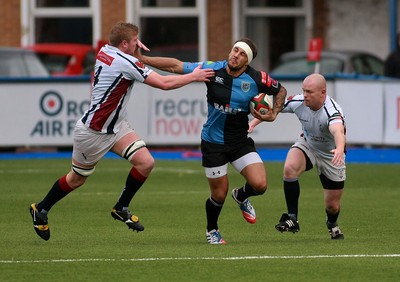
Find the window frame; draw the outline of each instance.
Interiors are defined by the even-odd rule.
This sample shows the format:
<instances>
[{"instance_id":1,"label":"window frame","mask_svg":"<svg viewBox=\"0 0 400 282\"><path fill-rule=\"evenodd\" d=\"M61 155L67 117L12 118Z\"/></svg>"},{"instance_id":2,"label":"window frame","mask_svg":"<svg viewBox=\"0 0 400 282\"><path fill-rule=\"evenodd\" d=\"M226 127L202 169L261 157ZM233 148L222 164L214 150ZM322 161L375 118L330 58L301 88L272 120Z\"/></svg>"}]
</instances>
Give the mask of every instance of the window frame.
<instances>
[{"instance_id":1,"label":"window frame","mask_svg":"<svg viewBox=\"0 0 400 282\"><path fill-rule=\"evenodd\" d=\"M75 18L84 17L92 18L92 23L93 31L92 29L93 46L96 46L97 42L101 37L100 10L100 1L89 0L89 7L37 7L36 1L30 0L21 0L21 22L23 33L22 31L21 45L24 46L35 44L37 41L35 37L35 19L39 17L42 18L67 17Z\"/></svg>"},{"instance_id":2,"label":"window frame","mask_svg":"<svg viewBox=\"0 0 400 282\"><path fill-rule=\"evenodd\" d=\"M250 17L262 17L266 18L279 17L293 17L305 20L304 21L304 34L299 29L299 24L296 24L296 34L300 34L294 40L296 48L295 49L296 51L307 50L308 42L312 35L313 20L312 6L313 0L302 0L302 5L298 7L248 7L248 0L233 0L233 23L232 21L233 29L233 38L239 38L246 36L247 24L247 19ZM260 65L259 67L267 69L271 68L268 58L270 52L267 45L266 48L267 54L260 54L260 60L264 62L268 62L266 67Z\"/></svg>"},{"instance_id":3,"label":"window frame","mask_svg":"<svg viewBox=\"0 0 400 282\"><path fill-rule=\"evenodd\" d=\"M207 47L208 43L207 32L207 16L206 1L200 0L196 0L196 5L193 7L146 7L142 6L142 1L126 1L126 17L127 21L137 24L141 28L140 26L141 18L146 17L146 18L153 17L197 17L199 25L198 36L199 48L198 46L199 52L198 57L199 61L203 61L207 60Z\"/></svg>"}]
</instances>

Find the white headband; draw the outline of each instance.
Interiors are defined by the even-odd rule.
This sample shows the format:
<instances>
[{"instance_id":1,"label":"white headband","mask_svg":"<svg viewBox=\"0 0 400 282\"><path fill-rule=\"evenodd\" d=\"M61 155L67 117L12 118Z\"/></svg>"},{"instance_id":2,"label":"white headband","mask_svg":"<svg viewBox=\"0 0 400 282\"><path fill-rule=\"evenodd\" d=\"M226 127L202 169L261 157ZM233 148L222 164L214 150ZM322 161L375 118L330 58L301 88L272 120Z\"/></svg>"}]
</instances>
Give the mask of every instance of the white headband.
<instances>
[{"instance_id":1,"label":"white headband","mask_svg":"<svg viewBox=\"0 0 400 282\"><path fill-rule=\"evenodd\" d=\"M238 41L240 42L236 42L233 47L238 47L244 50L248 58L248 63L249 65L253 58L253 53L249 45L246 43L242 41Z\"/></svg>"}]
</instances>

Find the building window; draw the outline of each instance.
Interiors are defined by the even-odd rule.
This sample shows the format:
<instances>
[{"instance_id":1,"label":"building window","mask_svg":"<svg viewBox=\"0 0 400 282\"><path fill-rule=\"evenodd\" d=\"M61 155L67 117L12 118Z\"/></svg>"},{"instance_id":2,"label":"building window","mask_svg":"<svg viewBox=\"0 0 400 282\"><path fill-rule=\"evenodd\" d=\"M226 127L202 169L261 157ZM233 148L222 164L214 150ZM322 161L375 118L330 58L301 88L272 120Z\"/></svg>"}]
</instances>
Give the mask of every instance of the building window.
<instances>
[{"instance_id":1,"label":"building window","mask_svg":"<svg viewBox=\"0 0 400 282\"><path fill-rule=\"evenodd\" d=\"M174 57L184 61L197 61L205 58L206 42L205 1L187 0L143 0L132 3L132 1L127 2L128 13L131 13L131 21L139 25L140 29L140 37L143 42L151 51L151 55L156 56L161 56Z\"/></svg>"},{"instance_id":2,"label":"building window","mask_svg":"<svg viewBox=\"0 0 400 282\"><path fill-rule=\"evenodd\" d=\"M312 0L248 0L239 2L241 14L244 24L242 31L244 34L254 40L259 50L258 56L254 61L253 65L258 68L268 71L276 64L278 59L281 54L289 51L300 50L304 50L307 48L309 31L311 27L306 25L311 22L312 13L311 6Z\"/></svg>"},{"instance_id":3,"label":"building window","mask_svg":"<svg viewBox=\"0 0 400 282\"><path fill-rule=\"evenodd\" d=\"M142 7L195 7L196 5L196 0L142 0Z\"/></svg>"},{"instance_id":4,"label":"building window","mask_svg":"<svg viewBox=\"0 0 400 282\"><path fill-rule=\"evenodd\" d=\"M250 7L302 7L303 1L301 0L249 0L246 2L248 2L247 6Z\"/></svg>"},{"instance_id":5,"label":"building window","mask_svg":"<svg viewBox=\"0 0 400 282\"><path fill-rule=\"evenodd\" d=\"M56 42L67 43L76 43L87 44L91 45L93 41L92 26L92 18L84 17L86 18L81 18L59 17L55 18L41 17L37 17L35 20L35 39L36 43L52 43Z\"/></svg>"},{"instance_id":6,"label":"building window","mask_svg":"<svg viewBox=\"0 0 400 282\"><path fill-rule=\"evenodd\" d=\"M59 7L57 8L64 7L89 7L90 5L89 0L36 0L36 7Z\"/></svg>"},{"instance_id":7,"label":"building window","mask_svg":"<svg viewBox=\"0 0 400 282\"><path fill-rule=\"evenodd\" d=\"M198 22L197 18L167 17L169 18L151 17L143 17L140 22L141 30L141 39L151 50L151 54L154 56L163 56L174 57L184 61L198 61L198 33L193 31L198 31Z\"/></svg>"},{"instance_id":8,"label":"building window","mask_svg":"<svg viewBox=\"0 0 400 282\"><path fill-rule=\"evenodd\" d=\"M36 43L77 43L95 45L99 37L99 26L94 24L99 16L99 9L100 1L88 0L22 0L22 6L26 6L31 12L26 19L23 19L23 24L30 27L29 31L23 39L23 45L28 45Z\"/></svg>"}]
</instances>

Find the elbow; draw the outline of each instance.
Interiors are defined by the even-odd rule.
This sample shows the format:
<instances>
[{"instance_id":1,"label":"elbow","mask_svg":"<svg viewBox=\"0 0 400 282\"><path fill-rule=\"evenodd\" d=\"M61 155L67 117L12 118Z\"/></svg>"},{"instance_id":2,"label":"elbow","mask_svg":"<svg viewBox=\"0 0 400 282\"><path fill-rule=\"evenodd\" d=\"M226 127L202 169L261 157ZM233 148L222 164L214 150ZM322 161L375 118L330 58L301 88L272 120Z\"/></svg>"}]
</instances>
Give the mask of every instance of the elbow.
<instances>
[{"instance_id":1,"label":"elbow","mask_svg":"<svg viewBox=\"0 0 400 282\"><path fill-rule=\"evenodd\" d=\"M171 90L179 87L180 86L173 83L167 82L163 82L165 83L161 83L159 86L160 89L163 90Z\"/></svg>"},{"instance_id":2,"label":"elbow","mask_svg":"<svg viewBox=\"0 0 400 282\"><path fill-rule=\"evenodd\" d=\"M162 90L168 90L172 89L169 85L165 84L162 84L162 86L161 84L159 88Z\"/></svg>"}]
</instances>

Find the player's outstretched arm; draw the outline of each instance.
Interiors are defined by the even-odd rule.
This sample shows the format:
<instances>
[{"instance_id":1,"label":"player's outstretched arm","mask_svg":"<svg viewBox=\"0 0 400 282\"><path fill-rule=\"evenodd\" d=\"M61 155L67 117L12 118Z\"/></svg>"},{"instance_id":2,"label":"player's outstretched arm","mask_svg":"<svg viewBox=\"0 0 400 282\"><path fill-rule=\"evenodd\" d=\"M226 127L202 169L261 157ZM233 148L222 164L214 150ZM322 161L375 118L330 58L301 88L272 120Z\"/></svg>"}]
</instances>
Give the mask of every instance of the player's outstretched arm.
<instances>
[{"instance_id":1,"label":"player's outstretched arm","mask_svg":"<svg viewBox=\"0 0 400 282\"><path fill-rule=\"evenodd\" d=\"M142 55L140 59L141 61L147 65L154 67L161 70L173 73L183 74L183 62L175 58L165 57L154 57L144 56Z\"/></svg>"},{"instance_id":2,"label":"player's outstretched arm","mask_svg":"<svg viewBox=\"0 0 400 282\"><path fill-rule=\"evenodd\" d=\"M183 62L175 58L165 57L154 57L146 56L142 55L141 50L142 49L146 51L150 51L149 50L143 43L138 40L138 45L134 53L134 56L138 59L145 64L167 72L183 74Z\"/></svg>"},{"instance_id":3,"label":"player's outstretched arm","mask_svg":"<svg viewBox=\"0 0 400 282\"><path fill-rule=\"evenodd\" d=\"M146 79L144 83L153 87L158 88L164 90L168 90L175 89L196 81L199 82L208 82L210 77L216 75L212 69L202 69L200 64L193 72L187 74L181 75L161 75L156 72L152 72Z\"/></svg>"}]
</instances>

